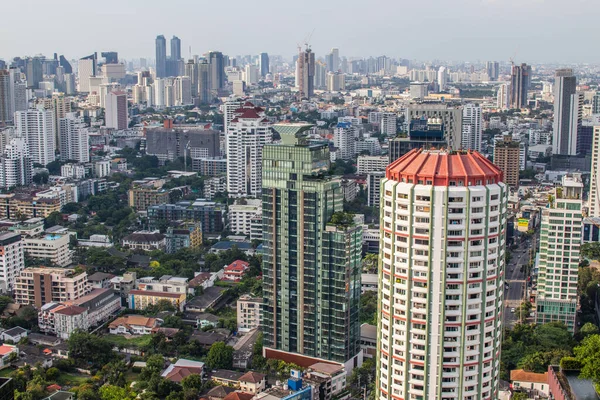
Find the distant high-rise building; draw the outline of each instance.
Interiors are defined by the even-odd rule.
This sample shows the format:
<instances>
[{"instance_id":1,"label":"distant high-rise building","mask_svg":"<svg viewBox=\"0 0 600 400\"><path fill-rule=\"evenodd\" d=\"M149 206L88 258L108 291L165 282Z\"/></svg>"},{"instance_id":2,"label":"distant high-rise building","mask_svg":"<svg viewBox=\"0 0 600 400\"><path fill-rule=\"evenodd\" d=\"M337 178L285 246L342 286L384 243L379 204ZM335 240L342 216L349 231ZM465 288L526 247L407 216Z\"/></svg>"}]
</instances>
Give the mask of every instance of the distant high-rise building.
<instances>
[{"instance_id":1,"label":"distant high-rise building","mask_svg":"<svg viewBox=\"0 0 600 400\"><path fill-rule=\"evenodd\" d=\"M82 58L78 62L78 70L79 92L84 93L89 93L91 89L90 81L90 77L96 77L96 72L97 64L96 53Z\"/></svg>"},{"instance_id":2,"label":"distant high-rise building","mask_svg":"<svg viewBox=\"0 0 600 400\"><path fill-rule=\"evenodd\" d=\"M13 95L11 90L12 84L12 78L8 70L2 69L0 72L0 123L5 123L9 121L12 121L14 117L11 104L12 103Z\"/></svg>"},{"instance_id":3,"label":"distant high-rise building","mask_svg":"<svg viewBox=\"0 0 600 400\"><path fill-rule=\"evenodd\" d=\"M259 78L257 66L252 64L247 64L244 69L244 81L249 85L253 85L257 83Z\"/></svg>"},{"instance_id":4,"label":"distant high-rise building","mask_svg":"<svg viewBox=\"0 0 600 400\"><path fill-rule=\"evenodd\" d=\"M49 163L55 160L55 135L54 130L53 111L40 108L36 109L31 109L24 111L17 111L15 114L15 126L18 137L26 138L30 156L33 162L46 166Z\"/></svg>"},{"instance_id":5,"label":"distant high-rise building","mask_svg":"<svg viewBox=\"0 0 600 400\"><path fill-rule=\"evenodd\" d=\"M499 75L499 63L495 61L490 61L486 62L486 69L488 76L490 80L495 81L498 79Z\"/></svg>"},{"instance_id":6,"label":"distant high-rise building","mask_svg":"<svg viewBox=\"0 0 600 400\"><path fill-rule=\"evenodd\" d=\"M317 61L315 65L314 87L318 89L326 89L327 85L327 73L326 68L327 70L326 64L321 61Z\"/></svg>"},{"instance_id":7,"label":"distant high-rise building","mask_svg":"<svg viewBox=\"0 0 600 400\"><path fill-rule=\"evenodd\" d=\"M226 133L227 161L227 190L230 197L260 197L262 184L262 155L264 145L272 142L271 124L265 117L264 110L248 102L233 112L233 119L228 123Z\"/></svg>"},{"instance_id":8,"label":"distant high-rise building","mask_svg":"<svg viewBox=\"0 0 600 400\"><path fill-rule=\"evenodd\" d=\"M591 167L589 202L589 217L600 217L600 126L593 126L593 144L590 151L592 156Z\"/></svg>"},{"instance_id":9,"label":"distant high-rise building","mask_svg":"<svg viewBox=\"0 0 600 400\"><path fill-rule=\"evenodd\" d=\"M166 42L166 38L162 35L157 36L155 41L156 51L156 61L155 59L156 67L156 78L163 78L167 76L167 65Z\"/></svg>"},{"instance_id":10,"label":"distant high-rise building","mask_svg":"<svg viewBox=\"0 0 600 400\"><path fill-rule=\"evenodd\" d=\"M396 136L397 130L397 113L385 112L381 113L380 132L383 135L390 137Z\"/></svg>"},{"instance_id":11,"label":"distant high-rise building","mask_svg":"<svg viewBox=\"0 0 600 400\"><path fill-rule=\"evenodd\" d=\"M500 380L500 348L502 337L506 220L509 189L502 181L502 172L479 153L414 149L388 166L381 187L381 240L379 278L379 299L376 380L376 399L497 399Z\"/></svg>"},{"instance_id":12,"label":"distant high-rise building","mask_svg":"<svg viewBox=\"0 0 600 400\"><path fill-rule=\"evenodd\" d=\"M214 51L209 52L207 57L210 68L210 77L211 89L217 91L223 89L225 84L225 72L224 70L225 66L222 52Z\"/></svg>"},{"instance_id":13,"label":"distant high-rise building","mask_svg":"<svg viewBox=\"0 0 600 400\"><path fill-rule=\"evenodd\" d=\"M29 88L39 88L39 83L43 81L43 70L42 59L39 57L34 57L32 58L26 58L26 69L25 71L27 79L27 84Z\"/></svg>"},{"instance_id":14,"label":"distant high-rise building","mask_svg":"<svg viewBox=\"0 0 600 400\"><path fill-rule=\"evenodd\" d=\"M334 216L343 210L343 193L340 179L326 174L331 163L327 144L309 145L302 132L312 127L306 124L282 124L274 126L282 138L282 144L265 146L263 161L262 209L263 215L263 303L261 325L267 357L291 353L355 365L360 351L360 331L358 314L360 291L360 265L362 241L362 227L349 219L341 220Z\"/></svg>"},{"instance_id":15,"label":"distant high-rise building","mask_svg":"<svg viewBox=\"0 0 600 400\"><path fill-rule=\"evenodd\" d=\"M29 153L28 145L25 138L17 137L10 140L4 149L4 153L0 158L0 187L6 189L18 186L27 186L32 183L33 167L33 163Z\"/></svg>"},{"instance_id":16,"label":"distant high-rise building","mask_svg":"<svg viewBox=\"0 0 600 400\"><path fill-rule=\"evenodd\" d=\"M73 72L72 66L71 65L68 60L63 56L65 55L60 55L59 60L59 65L64 68L64 73L67 74L72 74Z\"/></svg>"},{"instance_id":17,"label":"distant high-rise building","mask_svg":"<svg viewBox=\"0 0 600 400\"><path fill-rule=\"evenodd\" d=\"M115 92L109 92L106 97L105 122L105 127L120 130L128 129L128 111L127 94L124 92L117 91Z\"/></svg>"},{"instance_id":18,"label":"distant high-rise building","mask_svg":"<svg viewBox=\"0 0 600 400\"><path fill-rule=\"evenodd\" d=\"M577 85L577 81L572 69L560 69L556 71L554 89L554 119L553 142L553 155L577 155L577 138L582 122L582 117L583 95L576 92Z\"/></svg>"},{"instance_id":19,"label":"distant high-rise building","mask_svg":"<svg viewBox=\"0 0 600 400\"><path fill-rule=\"evenodd\" d=\"M510 101L510 107L516 109L524 108L527 104L527 98L531 80L531 67L524 63L520 65L513 65L511 70Z\"/></svg>"},{"instance_id":20,"label":"distant high-rise building","mask_svg":"<svg viewBox=\"0 0 600 400\"><path fill-rule=\"evenodd\" d=\"M592 114L596 115L599 114L600 114L600 91L596 91L592 98Z\"/></svg>"},{"instance_id":21,"label":"distant high-rise building","mask_svg":"<svg viewBox=\"0 0 600 400\"><path fill-rule=\"evenodd\" d=\"M334 72L339 70L340 61L339 58L339 49L335 48L332 48L331 52L326 56L327 72Z\"/></svg>"},{"instance_id":22,"label":"distant high-rise building","mask_svg":"<svg viewBox=\"0 0 600 400\"><path fill-rule=\"evenodd\" d=\"M211 72L210 65L205 59L201 59L198 64L198 99L199 103L204 104L208 104L212 102L211 87L212 89L211 78Z\"/></svg>"},{"instance_id":23,"label":"distant high-rise building","mask_svg":"<svg viewBox=\"0 0 600 400\"><path fill-rule=\"evenodd\" d=\"M77 117L76 113L67 113L65 116L59 119L60 154L61 161L75 160L81 163L85 163L90 161L89 153L90 149L89 144L89 136L88 129L85 125L82 118Z\"/></svg>"},{"instance_id":24,"label":"distant high-rise building","mask_svg":"<svg viewBox=\"0 0 600 400\"><path fill-rule=\"evenodd\" d=\"M519 174L520 142L513 140L511 135L505 135L502 140L495 143L494 150L493 162L503 172L504 178L504 182L512 188L518 188L519 184Z\"/></svg>"},{"instance_id":25,"label":"distant high-rise building","mask_svg":"<svg viewBox=\"0 0 600 400\"><path fill-rule=\"evenodd\" d=\"M439 89L440 92L446 91L448 75L446 66L442 66L438 69L437 78Z\"/></svg>"},{"instance_id":26,"label":"distant high-rise building","mask_svg":"<svg viewBox=\"0 0 600 400\"><path fill-rule=\"evenodd\" d=\"M101 52L101 58L102 56L105 60L106 64L118 64L119 62L118 57L118 53L113 51L109 51L111 52Z\"/></svg>"},{"instance_id":27,"label":"distant high-rise building","mask_svg":"<svg viewBox=\"0 0 600 400\"><path fill-rule=\"evenodd\" d=\"M170 49L171 53L170 54L170 58L174 60L179 60L182 58L181 55L181 41L178 37L174 36L173 36L170 42Z\"/></svg>"},{"instance_id":28,"label":"distant high-rise building","mask_svg":"<svg viewBox=\"0 0 600 400\"><path fill-rule=\"evenodd\" d=\"M55 137L55 141L56 149L60 151L61 147L61 139L60 135L59 122L61 118L65 118L67 114L71 112L71 102L65 97L64 93L57 92L52 94L51 108L53 112L54 127Z\"/></svg>"},{"instance_id":29,"label":"distant high-rise building","mask_svg":"<svg viewBox=\"0 0 600 400\"><path fill-rule=\"evenodd\" d=\"M259 58L259 69L260 73L263 78L270 72L270 64L269 57L268 53L260 53Z\"/></svg>"},{"instance_id":30,"label":"distant high-rise building","mask_svg":"<svg viewBox=\"0 0 600 400\"><path fill-rule=\"evenodd\" d=\"M185 65L184 75L190 78L191 90L191 94L192 98L198 98L198 64L191 58Z\"/></svg>"},{"instance_id":31,"label":"distant high-rise building","mask_svg":"<svg viewBox=\"0 0 600 400\"><path fill-rule=\"evenodd\" d=\"M315 55L309 47L305 50L299 52L296 69L296 85L298 89L298 94L300 98L305 98L309 99L314 96L314 87L315 65Z\"/></svg>"},{"instance_id":32,"label":"distant high-rise building","mask_svg":"<svg viewBox=\"0 0 600 400\"><path fill-rule=\"evenodd\" d=\"M332 92L337 92L345 90L345 75L341 73L336 71L337 72L327 72L327 91Z\"/></svg>"},{"instance_id":33,"label":"distant high-rise building","mask_svg":"<svg viewBox=\"0 0 600 400\"><path fill-rule=\"evenodd\" d=\"M175 105L180 106L192 105L192 98L191 79L186 76L180 76L175 78L174 82L175 90Z\"/></svg>"},{"instance_id":34,"label":"distant high-rise building","mask_svg":"<svg viewBox=\"0 0 600 400\"><path fill-rule=\"evenodd\" d=\"M582 211L583 185L580 174L562 176L562 185L555 188L547 206L542 211L539 259L538 270L536 306L536 322L540 324L551 322L561 322L565 324L571 333L574 333L578 302L577 288L578 284L579 253L583 226Z\"/></svg>"},{"instance_id":35,"label":"distant high-rise building","mask_svg":"<svg viewBox=\"0 0 600 400\"><path fill-rule=\"evenodd\" d=\"M506 83L502 83L504 84L500 84L497 88L497 108L501 109L502 110L508 109L510 102L510 84Z\"/></svg>"},{"instance_id":36,"label":"distant high-rise building","mask_svg":"<svg viewBox=\"0 0 600 400\"><path fill-rule=\"evenodd\" d=\"M407 106L406 111L406 118L409 128L409 136L411 136L411 122L415 120L424 119L439 119L442 126L443 138L432 138L427 141L431 142L441 140L445 140L447 146L454 150L459 150L462 143L462 108L463 107L441 102L439 103L412 103ZM397 154L398 157L403 154Z\"/></svg>"},{"instance_id":37,"label":"distant high-rise building","mask_svg":"<svg viewBox=\"0 0 600 400\"><path fill-rule=\"evenodd\" d=\"M462 144L461 146L463 150L472 150L481 151L482 129L482 109L479 105L473 104L466 104L463 109L462 130Z\"/></svg>"},{"instance_id":38,"label":"distant high-rise building","mask_svg":"<svg viewBox=\"0 0 600 400\"><path fill-rule=\"evenodd\" d=\"M334 145L336 149L336 159L345 160L345 161L352 160L356 155L356 145L359 135L359 131L358 127L347 121L339 121L334 129Z\"/></svg>"},{"instance_id":39,"label":"distant high-rise building","mask_svg":"<svg viewBox=\"0 0 600 400\"><path fill-rule=\"evenodd\" d=\"M76 88L75 75L71 73L65 73L64 77L65 83L65 94L70 95L72 95L76 93Z\"/></svg>"}]
</instances>

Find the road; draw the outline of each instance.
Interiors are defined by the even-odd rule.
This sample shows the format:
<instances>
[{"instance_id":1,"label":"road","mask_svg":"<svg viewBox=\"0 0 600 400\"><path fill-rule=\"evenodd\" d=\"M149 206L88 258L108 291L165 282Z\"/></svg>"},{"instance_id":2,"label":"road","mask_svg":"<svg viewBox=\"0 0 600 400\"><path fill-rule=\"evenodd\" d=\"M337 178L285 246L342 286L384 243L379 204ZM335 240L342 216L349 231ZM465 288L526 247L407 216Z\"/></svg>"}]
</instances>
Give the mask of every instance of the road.
<instances>
[{"instance_id":1,"label":"road","mask_svg":"<svg viewBox=\"0 0 600 400\"><path fill-rule=\"evenodd\" d=\"M529 252L530 244L525 243L519 245L518 249L512 251L512 260L506 265L505 272L505 281L509 286L507 289L505 285L505 297L504 301L505 305L504 321L506 327L513 327L517 320L517 314L510 312L511 308L517 308L521 303L524 297L524 293L526 281L525 273L521 271L521 265L528 265L530 256Z\"/></svg>"}]
</instances>

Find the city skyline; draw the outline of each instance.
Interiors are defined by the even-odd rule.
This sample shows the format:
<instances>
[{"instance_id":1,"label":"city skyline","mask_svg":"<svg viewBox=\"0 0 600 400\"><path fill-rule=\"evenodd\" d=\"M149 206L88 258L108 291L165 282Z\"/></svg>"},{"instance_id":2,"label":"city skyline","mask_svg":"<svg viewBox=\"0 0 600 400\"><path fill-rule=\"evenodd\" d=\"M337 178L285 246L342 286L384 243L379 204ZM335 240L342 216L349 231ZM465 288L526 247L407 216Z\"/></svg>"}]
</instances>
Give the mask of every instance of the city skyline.
<instances>
[{"instance_id":1,"label":"city skyline","mask_svg":"<svg viewBox=\"0 0 600 400\"><path fill-rule=\"evenodd\" d=\"M314 53L324 56L334 47L340 49L340 56L355 57L383 54L410 59L481 60L493 59L507 61L511 58L524 59L534 63L600 62L600 58L582 50L585 39L594 35L594 13L600 11L600 4L584 0L586 7L578 7L556 0L507 1L487 0L460 0L449 9L439 0L432 0L416 5L377 2L359 11L351 2L331 1L324 5L313 0L284 8L270 0L261 4L260 8L240 3L237 8L225 3L215 3L198 5L186 4L180 0L163 4L152 1L142 3L138 1L123 3L110 0L100 9L82 7L68 11L71 4L68 0L59 0L51 5L37 0L31 0L29 5L38 12L29 14L30 23L26 34L14 35L21 28L16 19L8 19L0 28L0 58L7 60L17 56L59 53L72 60L95 51L114 50L127 59L154 56L154 38L161 33L170 38L173 34L182 39L181 55L187 59L191 45L193 54L201 54L215 48L227 54L257 54L264 52L290 57L295 52L296 46L309 36ZM112 8L124 17L122 25L101 34L89 27L90 20L110 18ZM366 34L355 35L356 23L368 26L372 23L379 29ZM69 14L73 16L67 25L53 24L49 32L46 26L49 21L62 19ZM267 18L269 24L266 33L261 24L246 24L247 19ZM5 7L7 15L19 13L21 5L9 2ZM166 12L179 7L187 10L171 20L165 18ZM127 23L127 18L135 18L151 29L139 29L139 24ZM193 23L199 14L204 16L202 25ZM303 19L309 19L310 23L297 28ZM222 25L226 20L229 29L225 35ZM85 12L85 18L74 17ZM578 24L569 23L570 18Z\"/></svg>"}]
</instances>

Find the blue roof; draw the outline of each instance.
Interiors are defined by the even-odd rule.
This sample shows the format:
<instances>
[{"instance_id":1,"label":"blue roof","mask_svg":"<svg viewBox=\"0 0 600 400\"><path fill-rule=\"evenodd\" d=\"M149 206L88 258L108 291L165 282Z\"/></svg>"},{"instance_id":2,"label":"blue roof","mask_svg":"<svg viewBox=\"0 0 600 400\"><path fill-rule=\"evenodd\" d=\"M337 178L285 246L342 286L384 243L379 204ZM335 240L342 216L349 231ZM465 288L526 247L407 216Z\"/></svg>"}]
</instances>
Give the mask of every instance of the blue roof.
<instances>
[{"instance_id":1,"label":"blue roof","mask_svg":"<svg viewBox=\"0 0 600 400\"><path fill-rule=\"evenodd\" d=\"M211 249L220 250L227 250L233 248L233 246L237 246L239 249L243 251L251 249L251 243L247 242L222 241L215 243L211 248Z\"/></svg>"},{"instance_id":2,"label":"blue roof","mask_svg":"<svg viewBox=\"0 0 600 400\"><path fill-rule=\"evenodd\" d=\"M347 128L351 127L352 124L349 122L338 122L337 127L342 128Z\"/></svg>"}]
</instances>

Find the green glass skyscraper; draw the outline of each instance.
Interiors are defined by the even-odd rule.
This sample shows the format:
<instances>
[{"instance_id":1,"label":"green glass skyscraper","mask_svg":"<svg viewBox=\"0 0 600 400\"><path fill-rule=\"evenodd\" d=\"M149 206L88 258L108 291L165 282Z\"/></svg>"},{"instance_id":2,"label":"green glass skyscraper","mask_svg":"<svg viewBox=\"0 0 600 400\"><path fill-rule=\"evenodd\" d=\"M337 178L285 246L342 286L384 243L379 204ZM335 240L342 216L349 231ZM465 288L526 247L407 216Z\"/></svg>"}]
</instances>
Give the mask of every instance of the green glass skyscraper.
<instances>
[{"instance_id":1,"label":"green glass skyscraper","mask_svg":"<svg viewBox=\"0 0 600 400\"><path fill-rule=\"evenodd\" d=\"M343 211L343 196L339 178L326 175L331 162L327 144L308 144L303 135L312 126L307 124L280 124L273 127L281 135L282 144L265 145L263 152L262 198L263 210L263 295L262 329L266 348L345 363L353 359L360 351L359 304L362 227L351 223L339 223L339 218L331 219L335 213Z\"/></svg>"}]
</instances>

